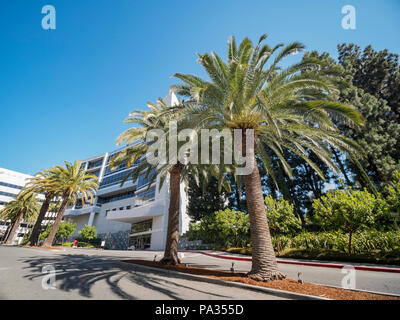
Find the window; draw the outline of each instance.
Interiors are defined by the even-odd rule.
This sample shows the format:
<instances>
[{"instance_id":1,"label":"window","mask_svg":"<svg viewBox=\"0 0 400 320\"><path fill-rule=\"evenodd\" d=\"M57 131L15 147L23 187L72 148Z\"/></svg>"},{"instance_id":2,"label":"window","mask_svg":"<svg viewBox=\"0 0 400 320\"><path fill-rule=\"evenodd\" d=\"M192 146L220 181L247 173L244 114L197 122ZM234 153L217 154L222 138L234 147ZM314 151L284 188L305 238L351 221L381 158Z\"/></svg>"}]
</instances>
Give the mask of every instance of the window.
<instances>
[{"instance_id":1,"label":"window","mask_svg":"<svg viewBox=\"0 0 400 320\"><path fill-rule=\"evenodd\" d=\"M0 180L0 185L3 186L4 186L16 189L22 189L23 187L21 186L8 183L2 182Z\"/></svg>"},{"instance_id":2,"label":"window","mask_svg":"<svg viewBox=\"0 0 400 320\"><path fill-rule=\"evenodd\" d=\"M113 209L112 210L112 211L116 211L116 208L115 208Z\"/></svg>"},{"instance_id":3,"label":"window","mask_svg":"<svg viewBox=\"0 0 400 320\"><path fill-rule=\"evenodd\" d=\"M107 214L108 214L110 210L106 210L105 216L107 216Z\"/></svg>"},{"instance_id":4,"label":"window","mask_svg":"<svg viewBox=\"0 0 400 320\"><path fill-rule=\"evenodd\" d=\"M107 197L99 197L98 199L98 203L107 203L116 201L128 198L134 197L135 195L135 191L131 191L127 192L121 193Z\"/></svg>"},{"instance_id":5,"label":"window","mask_svg":"<svg viewBox=\"0 0 400 320\"><path fill-rule=\"evenodd\" d=\"M100 185L100 188L105 188L103 187L114 185L120 183L128 173L127 171L119 173L118 173L111 176L108 176L103 179Z\"/></svg>"},{"instance_id":6,"label":"window","mask_svg":"<svg viewBox=\"0 0 400 320\"><path fill-rule=\"evenodd\" d=\"M138 193L136 198L135 201L135 206L140 206L148 203L149 202L154 201L155 197L155 186L154 186L149 189L145 191Z\"/></svg>"},{"instance_id":7,"label":"window","mask_svg":"<svg viewBox=\"0 0 400 320\"><path fill-rule=\"evenodd\" d=\"M101 166L103 162L103 159L98 159L100 160L97 160L89 162L88 167L88 169L91 169L92 168Z\"/></svg>"},{"instance_id":8,"label":"window","mask_svg":"<svg viewBox=\"0 0 400 320\"><path fill-rule=\"evenodd\" d=\"M146 177L146 173L139 175L138 180L138 189L142 188L148 184L153 176L155 171L154 172L154 168L153 170L151 170L147 178Z\"/></svg>"},{"instance_id":9,"label":"window","mask_svg":"<svg viewBox=\"0 0 400 320\"><path fill-rule=\"evenodd\" d=\"M148 220L136 223L132 223L131 230L132 235L134 233L136 233L145 232L151 230L152 226L152 219Z\"/></svg>"},{"instance_id":10,"label":"window","mask_svg":"<svg viewBox=\"0 0 400 320\"><path fill-rule=\"evenodd\" d=\"M16 194L6 192L0 191L0 195L2 195L10 197L15 197L18 195Z\"/></svg>"},{"instance_id":11,"label":"window","mask_svg":"<svg viewBox=\"0 0 400 320\"><path fill-rule=\"evenodd\" d=\"M151 234L146 234L148 235L135 236L131 236L129 242L129 246L134 246L136 250L137 249L145 249L150 248L151 244Z\"/></svg>"},{"instance_id":12,"label":"window","mask_svg":"<svg viewBox=\"0 0 400 320\"><path fill-rule=\"evenodd\" d=\"M125 207L120 207L119 210L123 210L124 208Z\"/></svg>"},{"instance_id":13,"label":"window","mask_svg":"<svg viewBox=\"0 0 400 320\"><path fill-rule=\"evenodd\" d=\"M126 209L129 210L131 209L131 206L127 206Z\"/></svg>"}]
</instances>

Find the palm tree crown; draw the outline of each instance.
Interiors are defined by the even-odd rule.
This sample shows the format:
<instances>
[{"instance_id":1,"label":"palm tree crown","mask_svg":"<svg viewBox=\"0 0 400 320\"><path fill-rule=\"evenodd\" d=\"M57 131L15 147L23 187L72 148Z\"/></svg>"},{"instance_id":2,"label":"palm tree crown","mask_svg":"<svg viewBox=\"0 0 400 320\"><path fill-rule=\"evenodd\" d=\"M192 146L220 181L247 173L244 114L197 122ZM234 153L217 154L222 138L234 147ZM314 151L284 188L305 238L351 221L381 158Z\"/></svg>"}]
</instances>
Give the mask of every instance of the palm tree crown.
<instances>
[{"instance_id":1,"label":"palm tree crown","mask_svg":"<svg viewBox=\"0 0 400 320\"><path fill-rule=\"evenodd\" d=\"M338 69L328 67L318 60L310 58L286 68L279 67L281 60L296 51L303 50L304 46L297 41L286 46L280 44L272 48L263 43L267 36L263 35L256 46L246 37L237 48L234 36L228 42L228 62L224 62L217 54L199 54L199 60L210 80L204 80L198 76L178 73L174 76L184 82L170 87L179 95L187 99L184 104L186 113L184 126L197 129L241 129L244 135L244 129L254 129L254 143L246 153L246 157L253 164L251 173L242 176L245 185L246 197L250 218L253 265L249 275L258 280L282 279L286 276L278 271L276 260L271 241L265 210L259 172L256 164L257 159L261 161L270 177L275 180L272 164L271 153L276 155L287 174L291 176L291 169L284 157L284 152L292 152L306 161L323 178L321 170L307 157L311 151L336 173L338 169L332 159L329 145L343 153L362 152L361 148L351 140L341 135L333 122L340 122L352 125L363 125L363 119L354 107L341 104L334 100L339 86L346 84ZM244 142L243 147L249 146Z\"/></svg>"}]
</instances>

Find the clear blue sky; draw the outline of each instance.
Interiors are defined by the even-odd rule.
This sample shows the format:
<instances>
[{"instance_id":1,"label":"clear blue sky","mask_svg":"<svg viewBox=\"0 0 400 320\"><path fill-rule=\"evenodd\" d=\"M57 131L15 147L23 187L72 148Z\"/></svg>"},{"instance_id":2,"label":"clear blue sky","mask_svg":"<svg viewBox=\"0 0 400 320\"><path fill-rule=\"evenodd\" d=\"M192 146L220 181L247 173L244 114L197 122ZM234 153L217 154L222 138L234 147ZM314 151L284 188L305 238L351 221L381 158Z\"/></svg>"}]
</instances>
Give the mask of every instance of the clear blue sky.
<instances>
[{"instance_id":1,"label":"clear blue sky","mask_svg":"<svg viewBox=\"0 0 400 320\"><path fill-rule=\"evenodd\" d=\"M327 51L335 57L337 43L353 42L363 47L371 43L375 49L386 49L400 54L400 0L373 1L369 0L301 0L297 1L219 0L142 1L124 0L109 1L95 0L76 1L58 0L0 0L0 133L0 166L31 174L67 160L81 159L115 149L115 138L129 126L122 123L132 109L145 108L147 102L166 95L171 84L176 81L169 77L176 72L202 74L194 53L214 51L224 56L229 35L235 35L240 41L245 35L256 41L263 32L269 34L268 44L272 45L281 42L301 41L311 50ZM354 5L357 15L357 30L344 30L341 26L341 7L348 4ZM42 30L42 6L50 4L56 8L56 30Z\"/></svg>"}]
</instances>

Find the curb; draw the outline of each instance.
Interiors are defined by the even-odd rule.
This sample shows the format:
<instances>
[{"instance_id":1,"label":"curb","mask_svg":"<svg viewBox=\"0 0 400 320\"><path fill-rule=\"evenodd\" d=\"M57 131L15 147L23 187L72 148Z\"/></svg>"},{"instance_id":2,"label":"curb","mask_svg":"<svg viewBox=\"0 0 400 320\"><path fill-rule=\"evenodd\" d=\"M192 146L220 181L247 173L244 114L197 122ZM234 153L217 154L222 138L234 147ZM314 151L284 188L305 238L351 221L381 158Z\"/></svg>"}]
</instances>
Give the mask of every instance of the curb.
<instances>
[{"instance_id":1,"label":"curb","mask_svg":"<svg viewBox=\"0 0 400 320\"><path fill-rule=\"evenodd\" d=\"M176 271L169 270L158 268L150 267L121 260L119 261L125 264L128 264L152 271L167 274L172 274L177 276L180 278L186 278L186 279L215 284L230 287L234 287L267 293L276 296L288 299L305 300L333 300L331 299L298 293L295 293L288 291L263 287L225 280L213 278L209 278L205 276L201 276L184 273Z\"/></svg>"},{"instance_id":2,"label":"curb","mask_svg":"<svg viewBox=\"0 0 400 320\"><path fill-rule=\"evenodd\" d=\"M291 261L277 260L277 263L285 264L302 265L316 267L336 268L340 269L347 265L343 264L325 263L311 262ZM353 266L355 270L370 271L377 272L400 273L400 268L375 267L365 266ZM216 258L226 259L230 260L245 261L251 262L253 258L240 257L228 256L213 254L201 251L185 251L188 252L195 253L199 253Z\"/></svg>"}]
</instances>

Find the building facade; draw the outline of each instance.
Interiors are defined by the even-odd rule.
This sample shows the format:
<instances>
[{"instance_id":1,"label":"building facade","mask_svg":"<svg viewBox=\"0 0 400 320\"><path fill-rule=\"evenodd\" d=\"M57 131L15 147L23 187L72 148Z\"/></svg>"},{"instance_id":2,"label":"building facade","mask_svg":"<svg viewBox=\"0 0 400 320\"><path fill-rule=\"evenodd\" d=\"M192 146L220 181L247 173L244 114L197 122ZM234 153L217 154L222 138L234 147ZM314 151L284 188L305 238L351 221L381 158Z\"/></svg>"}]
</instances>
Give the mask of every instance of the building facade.
<instances>
[{"instance_id":1,"label":"building facade","mask_svg":"<svg viewBox=\"0 0 400 320\"><path fill-rule=\"evenodd\" d=\"M77 231L71 238L79 238L79 232L86 225L95 226L99 237L105 241L105 246L110 249L126 249L130 248L141 249L161 250L165 249L168 218L169 196L169 178L165 179L163 186L159 190L159 176L151 186L144 173L140 175L136 181L129 179L121 186L122 181L131 168L126 168L126 164L122 164L112 172L109 167L109 160L125 148L123 148L84 160L83 165L85 169L98 177L99 188L94 200L93 204L86 204L82 205L81 201L66 211L63 219L77 224ZM180 234L185 233L189 227L190 219L186 212L188 199L186 193L184 183L181 183L180 206ZM177 103L177 97L171 92L164 100L167 105L173 105Z\"/></svg>"},{"instance_id":2,"label":"building facade","mask_svg":"<svg viewBox=\"0 0 400 320\"><path fill-rule=\"evenodd\" d=\"M84 160L83 165L86 170L98 177L99 188L92 203L82 204L79 200L74 206L67 209L64 215L64 220L77 224L76 232L71 238L79 238L79 232L86 225L95 226L99 237L105 241L105 246L110 249L126 249L130 248L141 249L161 250L165 248L168 218L169 196L169 178L165 179L163 186L159 190L159 177L149 186L150 177L146 178L145 173L140 174L136 182L129 179L121 186L122 181L132 167L127 169L124 163L112 172L109 167L110 160L124 148L110 152ZM180 235L188 231L190 219L186 214L187 198L184 183L181 183L180 226Z\"/></svg>"},{"instance_id":3,"label":"building facade","mask_svg":"<svg viewBox=\"0 0 400 320\"><path fill-rule=\"evenodd\" d=\"M4 168L0 168L0 210L9 202L15 199L22 189L32 176L22 173L15 171L9 170ZM33 227L26 222L22 221L15 235L12 244L21 244L26 233ZM9 226L10 226L11 221L0 220L0 240L3 240L7 235L10 230ZM42 224L45 225L50 221L55 219L55 213L48 212ZM39 194L38 201L43 200L43 196Z\"/></svg>"}]
</instances>

